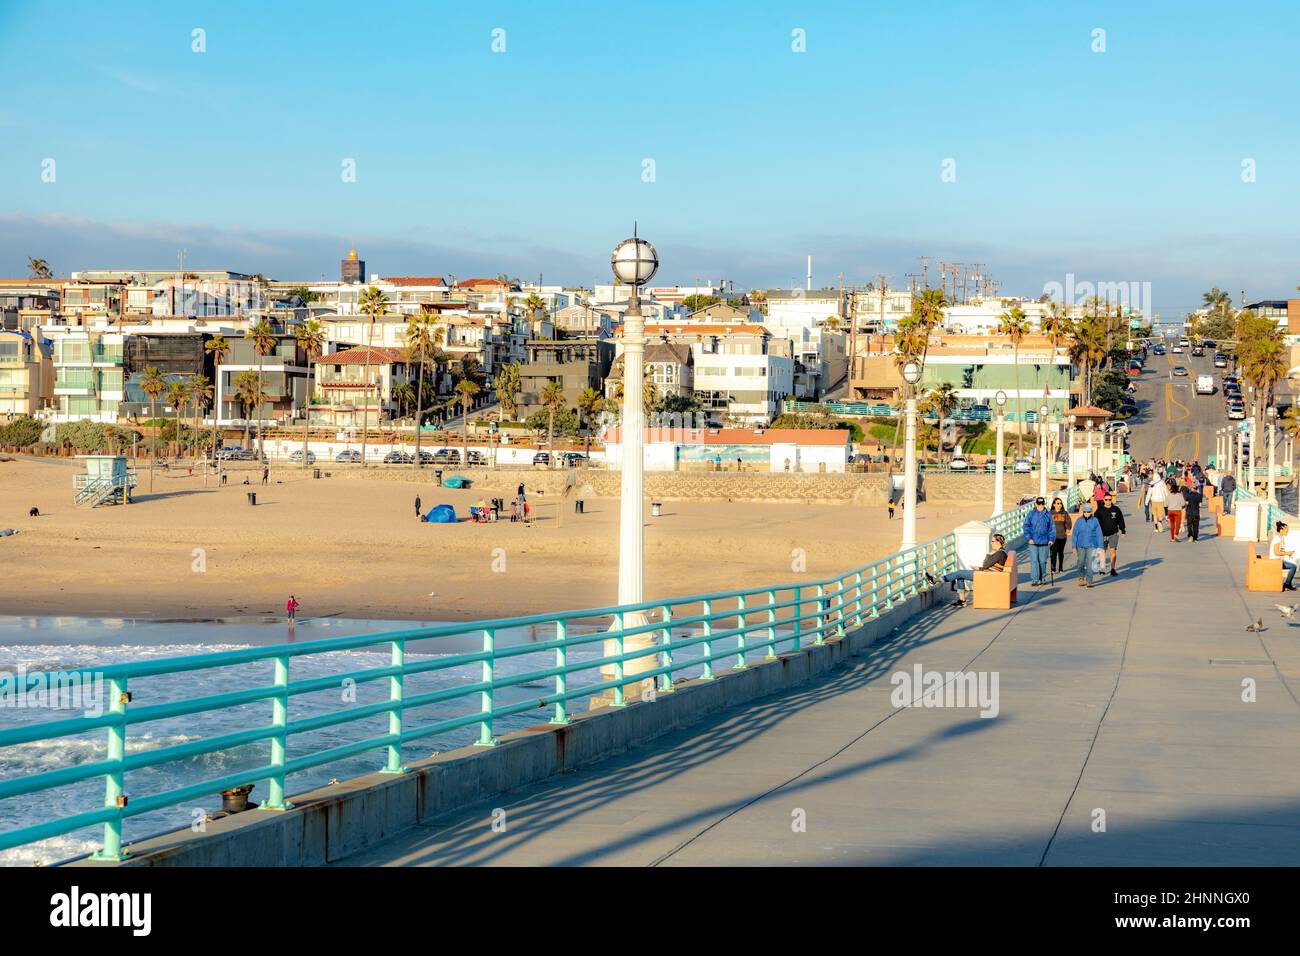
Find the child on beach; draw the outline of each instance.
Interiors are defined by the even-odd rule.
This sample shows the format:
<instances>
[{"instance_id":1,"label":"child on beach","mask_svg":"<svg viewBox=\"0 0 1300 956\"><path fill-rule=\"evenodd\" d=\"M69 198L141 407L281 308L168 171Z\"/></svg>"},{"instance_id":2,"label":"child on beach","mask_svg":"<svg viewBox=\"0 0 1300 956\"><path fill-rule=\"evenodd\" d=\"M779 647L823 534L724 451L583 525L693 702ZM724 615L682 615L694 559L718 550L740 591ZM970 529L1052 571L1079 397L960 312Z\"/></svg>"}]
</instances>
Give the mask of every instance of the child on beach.
<instances>
[{"instance_id":1,"label":"child on beach","mask_svg":"<svg viewBox=\"0 0 1300 956\"><path fill-rule=\"evenodd\" d=\"M294 596L290 595L286 604L287 617L290 622L295 621L296 617L296 611L299 607L299 603Z\"/></svg>"}]
</instances>

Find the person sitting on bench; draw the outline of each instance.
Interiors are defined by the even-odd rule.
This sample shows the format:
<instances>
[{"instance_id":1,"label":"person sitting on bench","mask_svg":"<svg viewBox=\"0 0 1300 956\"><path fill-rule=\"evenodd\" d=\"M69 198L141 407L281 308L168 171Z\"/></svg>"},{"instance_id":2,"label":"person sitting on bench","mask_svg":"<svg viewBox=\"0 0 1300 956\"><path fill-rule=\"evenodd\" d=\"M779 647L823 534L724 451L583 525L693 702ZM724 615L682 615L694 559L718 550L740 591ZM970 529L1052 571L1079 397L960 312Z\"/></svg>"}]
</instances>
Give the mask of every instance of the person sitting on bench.
<instances>
[{"instance_id":1,"label":"person sitting on bench","mask_svg":"<svg viewBox=\"0 0 1300 956\"><path fill-rule=\"evenodd\" d=\"M967 604L963 592L973 590L974 569L952 571L944 579L950 582L958 597L953 606L962 608ZM986 556L979 570L1005 571L1008 555L1005 549L1005 539L1000 533L992 536L993 550Z\"/></svg>"}]
</instances>

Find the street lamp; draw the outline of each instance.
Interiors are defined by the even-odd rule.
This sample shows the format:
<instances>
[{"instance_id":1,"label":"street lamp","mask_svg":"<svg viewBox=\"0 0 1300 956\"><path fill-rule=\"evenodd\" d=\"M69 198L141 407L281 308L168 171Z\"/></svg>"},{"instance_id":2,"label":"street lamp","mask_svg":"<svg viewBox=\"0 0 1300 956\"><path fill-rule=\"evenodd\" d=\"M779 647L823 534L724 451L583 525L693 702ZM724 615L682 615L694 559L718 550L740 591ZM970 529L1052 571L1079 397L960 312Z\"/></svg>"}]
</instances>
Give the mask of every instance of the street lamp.
<instances>
[{"instance_id":1,"label":"street lamp","mask_svg":"<svg viewBox=\"0 0 1300 956\"><path fill-rule=\"evenodd\" d=\"M1004 509L1004 437L1006 393L1000 389L993 397L997 410L995 457L995 489L993 515L999 515Z\"/></svg>"},{"instance_id":2,"label":"street lamp","mask_svg":"<svg viewBox=\"0 0 1300 956\"><path fill-rule=\"evenodd\" d=\"M901 550L907 550L916 546L917 463L916 442L916 428L917 410L916 387L922 377L922 366L914 360L906 363L902 371L902 376L908 387L908 393L905 403L905 454L903 534Z\"/></svg>"},{"instance_id":3,"label":"street lamp","mask_svg":"<svg viewBox=\"0 0 1300 956\"><path fill-rule=\"evenodd\" d=\"M1265 411L1268 422L1268 462L1267 493L1268 501L1276 505L1275 458L1276 430L1276 408L1270 404Z\"/></svg>"},{"instance_id":4,"label":"street lamp","mask_svg":"<svg viewBox=\"0 0 1300 956\"><path fill-rule=\"evenodd\" d=\"M1047 459L1046 422L1049 409L1045 402L1040 406L1038 423L1039 439L1039 460L1040 484L1039 497L1045 497L1047 493Z\"/></svg>"},{"instance_id":5,"label":"street lamp","mask_svg":"<svg viewBox=\"0 0 1300 956\"><path fill-rule=\"evenodd\" d=\"M656 250L650 243L637 237L634 227L634 235L615 246L611 258L611 270L619 282L630 287L629 303L623 318L623 364L622 443L618 603L623 606L644 602L644 350L645 344L644 323L639 300L639 288L656 274L659 262ZM652 654L628 661L622 668L625 675L653 669L658 665ZM654 637L649 634L638 634L624 640L624 653L654 646ZM622 614L622 628L629 629L647 624L646 612L638 610ZM605 648L605 657L617 655L617 641L608 641ZM607 674L614 674L615 668L610 665Z\"/></svg>"},{"instance_id":6,"label":"street lamp","mask_svg":"<svg viewBox=\"0 0 1300 956\"><path fill-rule=\"evenodd\" d=\"M1069 490L1074 488L1076 482L1075 473L1075 427L1077 419L1077 415L1071 414L1067 418L1068 424L1068 461L1067 500L1069 496Z\"/></svg>"},{"instance_id":7,"label":"street lamp","mask_svg":"<svg viewBox=\"0 0 1300 956\"><path fill-rule=\"evenodd\" d=\"M1085 423L1085 437L1086 443L1085 464L1089 477L1096 471L1093 447L1093 438L1094 422L1090 420Z\"/></svg>"}]
</instances>

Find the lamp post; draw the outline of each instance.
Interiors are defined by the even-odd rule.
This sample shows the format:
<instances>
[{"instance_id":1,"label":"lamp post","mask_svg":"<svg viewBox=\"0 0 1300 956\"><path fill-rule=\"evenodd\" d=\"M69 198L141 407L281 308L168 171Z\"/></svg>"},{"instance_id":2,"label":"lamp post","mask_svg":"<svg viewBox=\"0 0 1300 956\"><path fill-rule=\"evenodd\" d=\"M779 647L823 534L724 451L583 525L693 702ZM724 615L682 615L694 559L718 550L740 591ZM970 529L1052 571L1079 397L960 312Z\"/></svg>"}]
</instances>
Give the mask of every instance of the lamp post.
<instances>
[{"instance_id":1,"label":"lamp post","mask_svg":"<svg viewBox=\"0 0 1300 956\"><path fill-rule=\"evenodd\" d=\"M901 550L907 550L916 546L917 464L916 441L916 425L917 411L916 386L922 377L922 366L914 360L906 363L901 374L908 387L908 393L905 404L905 453L903 534Z\"/></svg>"},{"instance_id":2,"label":"lamp post","mask_svg":"<svg viewBox=\"0 0 1300 956\"><path fill-rule=\"evenodd\" d=\"M1075 428L1077 416L1070 414L1067 419L1068 427L1068 462L1067 501L1069 490L1074 488L1076 483L1075 470Z\"/></svg>"},{"instance_id":3,"label":"lamp post","mask_svg":"<svg viewBox=\"0 0 1300 956\"><path fill-rule=\"evenodd\" d=\"M1245 433L1244 429L1239 428L1237 431L1236 442L1236 458L1237 480L1238 487L1242 488L1248 493L1252 490L1246 486L1245 481L1246 473L1244 460L1245 456L1244 449L1244 439Z\"/></svg>"},{"instance_id":4,"label":"lamp post","mask_svg":"<svg viewBox=\"0 0 1300 956\"><path fill-rule=\"evenodd\" d=\"M1269 502L1276 504L1275 459L1276 431L1276 408L1270 404L1266 410L1268 437L1268 463L1267 486L1267 497Z\"/></svg>"},{"instance_id":5,"label":"lamp post","mask_svg":"<svg viewBox=\"0 0 1300 956\"><path fill-rule=\"evenodd\" d=\"M1046 421L1049 409L1045 403L1040 406L1038 423L1039 441L1039 497L1045 497L1047 493L1047 452Z\"/></svg>"},{"instance_id":6,"label":"lamp post","mask_svg":"<svg viewBox=\"0 0 1300 956\"><path fill-rule=\"evenodd\" d=\"M617 280L630 287L629 303L623 318L623 373L621 493L620 510L618 603L623 606L644 602L644 345L644 322L639 301L639 288L653 277L658 267L657 252L650 243L637 237L634 229L634 236L616 245L611 257L611 268ZM654 668L658 665L652 654L625 663L622 670L625 676ZM623 640L625 653L654 646L652 634L638 634ZM648 623L643 610L623 614L622 623L624 630ZM605 644L605 657L617 654L616 640ZM612 674L616 668L608 664L605 673Z\"/></svg>"},{"instance_id":7,"label":"lamp post","mask_svg":"<svg viewBox=\"0 0 1300 956\"><path fill-rule=\"evenodd\" d=\"M1093 437L1094 422L1090 420L1085 423L1085 438L1086 442L1085 465L1087 471L1090 477L1096 471L1095 467L1093 443Z\"/></svg>"},{"instance_id":8,"label":"lamp post","mask_svg":"<svg viewBox=\"0 0 1300 956\"><path fill-rule=\"evenodd\" d=\"M1008 397L1004 391L999 390L994 398L997 409L996 438L995 449L995 482L993 516L999 514L1004 510L1004 447L1005 405Z\"/></svg>"}]
</instances>

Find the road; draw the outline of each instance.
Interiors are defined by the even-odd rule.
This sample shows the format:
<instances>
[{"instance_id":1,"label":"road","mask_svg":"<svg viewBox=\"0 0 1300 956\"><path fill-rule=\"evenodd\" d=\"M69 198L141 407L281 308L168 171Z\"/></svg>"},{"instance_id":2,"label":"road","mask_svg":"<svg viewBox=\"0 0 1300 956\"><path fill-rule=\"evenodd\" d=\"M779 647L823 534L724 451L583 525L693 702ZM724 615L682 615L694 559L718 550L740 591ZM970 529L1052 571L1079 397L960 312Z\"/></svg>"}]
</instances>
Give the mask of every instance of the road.
<instances>
[{"instance_id":1,"label":"road","mask_svg":"<svg viewBox=\"0 0 1300 956\"><path fill-rule=\"evenodd\" d=\"M1218 384L1226 369L1214 369L1211 349L1204 357L1193 357L1188 350L1180 355L1150 356L1147 367L1139 378L1136 396L1140 412L1129 422L1133 429L1129 451L1139 461L1151 457L1206 462L1216 449L1214 432L1230 423L1225 414L1222 391ZM1212 374L1216 383L1216 392L1211 396L1196 395L1194 386L1197 374ZM1188 377L1173 377L1172 369L1181 364L1188 370Z\"/></svg>"}]
</instances>

